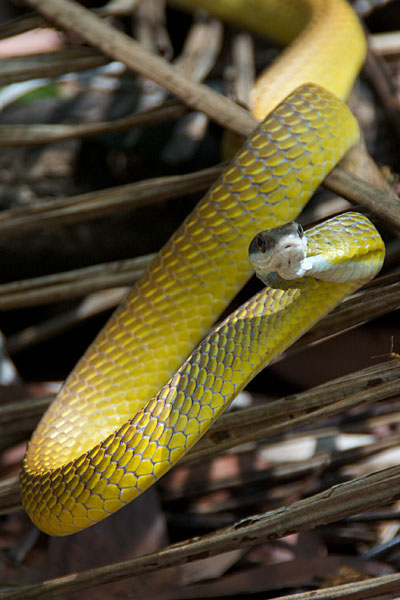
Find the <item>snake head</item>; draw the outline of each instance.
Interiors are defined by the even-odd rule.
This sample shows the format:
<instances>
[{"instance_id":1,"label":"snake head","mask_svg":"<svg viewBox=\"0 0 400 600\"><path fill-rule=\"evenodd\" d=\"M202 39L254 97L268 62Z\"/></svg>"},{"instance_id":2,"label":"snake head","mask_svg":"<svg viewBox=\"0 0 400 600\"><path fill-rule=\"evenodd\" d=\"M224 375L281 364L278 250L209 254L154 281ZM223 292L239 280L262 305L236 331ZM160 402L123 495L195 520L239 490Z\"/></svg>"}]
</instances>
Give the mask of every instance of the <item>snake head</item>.
<instances>
[{"instance_id":1,"label":"snake head","mask_svg":"<svg viewBox=\"0 0 400 600\"><path fill-rule=\"evenodd\" d=\"M282 226L260 232L256 234L249 246L249 258L257 275L266 285L279 288L298 287L300 283L292 281L303 277L307 272L307 239L301 226L295 222L291 222Z\"/></svg>"}]
</instances>

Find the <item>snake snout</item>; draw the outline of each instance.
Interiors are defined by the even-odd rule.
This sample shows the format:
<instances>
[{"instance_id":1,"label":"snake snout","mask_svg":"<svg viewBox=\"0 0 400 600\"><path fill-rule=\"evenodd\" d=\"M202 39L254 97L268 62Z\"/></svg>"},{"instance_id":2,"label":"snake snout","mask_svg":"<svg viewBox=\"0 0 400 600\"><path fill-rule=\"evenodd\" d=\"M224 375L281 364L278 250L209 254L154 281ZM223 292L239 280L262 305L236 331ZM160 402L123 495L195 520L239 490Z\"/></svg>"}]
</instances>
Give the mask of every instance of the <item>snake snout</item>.
<instances>
[{"instance_id":1,"label":"snake snout","mask_svg":"<svg viewBox=\"0 0 400 600\"><path fill-rule=\"evenodd\" d=\"M291 279L303 276L302 263L307 254L307 239L301 226L295 222L291 222L282 226L272 229L260 232L254 237L249 247L249 258L258 277L265 281L265 276L272 272L277 272L283 279Z\"/></svg>"}]
</instances>

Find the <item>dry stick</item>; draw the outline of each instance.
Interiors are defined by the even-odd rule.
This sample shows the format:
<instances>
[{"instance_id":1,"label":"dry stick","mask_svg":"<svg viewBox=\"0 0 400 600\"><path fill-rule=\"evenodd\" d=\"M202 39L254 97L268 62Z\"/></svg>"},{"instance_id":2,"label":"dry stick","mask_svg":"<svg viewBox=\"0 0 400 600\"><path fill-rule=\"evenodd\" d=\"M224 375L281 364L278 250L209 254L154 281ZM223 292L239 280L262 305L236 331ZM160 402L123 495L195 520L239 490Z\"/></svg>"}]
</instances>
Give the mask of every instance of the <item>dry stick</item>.
<instances>
[{"instance_id":1,"label":"dry stick","mask_svg":"<svg viewBox=\"0 0 400 600\"><path fill-rule=\"evenodd\" d=\"M10 514L19 510L21 510L21 498L20 493L19 480L18 476L9 477L0 481L0 515Z\"/></svg>"},{"instance_id":2,"label":"dry stick","mask_svg":"<svg viewBox=\"0 0 400 600\"><path fill-rule=\"evenodd\" d=\"M49 396L33 397L25 400L21 400L8 403L0 407L0 429L3 436L7 433L17 433L27 431L27 427L31 423L37 421L48 407L55 396L53 395L47 395Z\"/></svg>"},{"instance_id":3,"label":"dry stick","mask_svg":"<svg viewBox=\"0 0 400 600\"><path fill-rule=\"evenodd\" d=\"M84 71L102 66L108 63L107 58L95 49L80 47L72 47L54 52L18 57L12 57L5 59L0 59L0 85L5 85L21 81L30 80L34 78L53 77L64 75L66 73Z\"/></svg>"},{"instance_id":4,"label":"dry stick","mask_svg":"<svg viewBox=\"0 0 400 600\"><path fill-rule=\"evenodd\" d=\"M393 501L400 497L400 467L396 466L376 473L357 478L349 482L335 486L321 493L279 509L259 515L246 518L225 529L175 545L170 546L161 551L135 559L112 564L46 581L41 584L22 586L16 590L0 592L0 600L31 600L35 598L45 599L57 595L65 594L139 575L156 572L163 569L214 556L220 553L239 548L248 548L292 533L311 529ZM400 590L400 577L397 583Z\"/></svg>"},{"instance_id":5,"label":"dry stick","mask_svg":"<svg viewBox=\"0 0 400 600\"><path fill-rule=\"evenodd\" d=\"M166 22L166 14L164 0L148 0L145 2L138 2L135 12L135 18L133 26L133 35L143 46L155 53L168 57L172 56L174 52L167 27Z\"/></svg>"},{"instance_id":6,"label":"dry stick","mask_svg":"<svg viewBox=\"0 0 400 600\"><path fill-rule=\"evenodd\" d=\"M400 271L397 271L381 276L369 281L362 289L380 289L387 285L396 284L394 283L399 283L400 277ZM396 262L397 264L397 259ZM397 246L397 242L396 243Z\"/></svg>"},{"instance_id":7,"label":"dry stick","mask_svg":"<svg viewBox=\"0 0 400 600\"><path fill-rule=\"evenodd\" d=\"M183 175L153 178L136 183L124 185L58 200L40 203L24 209L13 209L0 212L0 235L3 240L7 237L16 237L58 225L67 225L134 209L138 207L167 200L207 189L215 180L222 171L223 166L216 166L200 171Z\"/></svg>"},{"instance_id":8,"label":"dry stick","mask_svg":"<svg viewBox=\"0 0 400 600\"><path fill-rule=\"evenodd\" d=\"M130 115L114 121L95 123L67 124L56 124L8 125L0 125L0 147L23 147L33 145L52 143L79 137L80 139L95 136L124 131L136 127L148 127L180 118L189 111L186 107L175 102L166 104Z\"/></svg>"},{"instance_id":9,"label":"dry stick","mask_svg":"<svg viewBox=\"0 0 400 600\"><path fill-rule=\"evenodd\" d=\"M364 293L358 295L343 302L330 313L300 339L288 349L286 355L296 352L298 348L303 348L327 337L339 334L362 323L387 313L398 308L400 304L400 284L396 283L382 288L368 290Z\"/></svg>"},{"instance_id":10,"label":"dry stick","mask_svg":"<svg viewBox=\"0 0 400 600\"><path fill-rule=\"evenodd\" d=\"M72 0L28 0L29 3L40 11L47 17L68 29L72 29L93 45L99 48L106 54L122 62L132 70L158 83L192 107L203 112L223 126L245 136L249 135L253 131L257 124L256 120L246 111L230 100L202 84L197 83L163 59L148 52L130 37L118 31L95 15ZM391 205L389 210L384 211L383 218L390 221L390 225L400 232L400 206ZM343 195L343 185L340 191L336 189L336 180L329 175L325 180L333 191ZM375 194L375 189L368 185L371 197ZM380 205L383 197L379 194L377 204ZM374 213L380 216L379 208L374 208ZM357 199L362 205L362 198Z\"/></svg>"},{"instance_id":11,"label":"dry stick","mask_svg":"<svg viewBox=\"0 0 400 600\"><path fill-rule=\"evenodd\" d=\"M385 575L364 581L347 584L343 584L325 589L291 595L280 596L278 600L367 600L370 598L372 600L381 600L399 597L400 587L400 575ZM392 596L394 592L397 596Z\"/></svg>"},{"instance_id":12,"label":"dry stick","mask_svg":"<svg viewBox=\"0 0 400 600\"><path fill-rule=\"evenodd\" d=\"M379 219L389 227L400 234L400 222L399 218L400 212L400 202L387 194L373 187L363 180L356 176L351 174L338 165L326 178L324 182L325 187L345 198L354 204L361 205L379 217Z\"/></svg>"},{"instance_id":13,"label":"dry stick","mask_svg":"<svg viewBox=\"0 0 400 600\"><path fill-rule=\"evenodd\" d=\"M44 288L33 289L28 291L6 295L0 298L0 311L21 309L30 306L35 306L79 298L93 292L110 288L132 286L144 270L136 270L132 269L125 272L104 275L93 277L87 280L64 283L48 286Z\"/></svg>"},{"instance_id":14,"label":"dry stick","mask_svg":"<svg viewBox=\"0 0 400 600\"><path fill-rule=\"evenodd\" d=\"M232 44L232 64L234 72L233 85L234 99L243 106L249 107L250 92L254 85L255 77L255 70L254 47L253 39L249 33L245 32L240 32L233 37Z\"/></svg>"},{"instance_id":15,"label":"dry stick","mask_svg":"<svg viewBox=\"0 0 400 600\"><path fill-rule=\"evenodd\" d=\"M84 321L105 312L113 309L120 304L130 289L129 288L114 288L105 292L104 291L91 293L76 307L21 330L14 334L7 337L6 342L7 350L9 354L13 354L43 342L56 336L77 326Z\"/></svg>"},{"instance_id":16,"label":"dry stick","mask_svg":"<svg viewBox=\"0 0 400 600\"><path fill-rule=\"evenodd\" d=\"M23 16L12 19L1 24L0 29L0 40L6 38L21 34L27 31L41 27L46 27L47 23L41 16L33 13L30 13Z\"/></svg>"},{"instance_id":17,"label":"dry stick","mask_svg":"<svg viewBox=\"0 0 400 600\"><path fill-rule=\"evenodd\" d=\"M364 68L366 74L381 104L389 122L394 129L399 139L400 137L400 108L395 96L395 92L391 88L390 81L386 74L386 65L383 58L377 57L373 51L369 48L366 61Z\"/></svg>"},{"instance_id":18,"label":"dry stick","mask_svg":"<svg viewBox=\"0 0 400 600\"><path fill-rule=\"evenodd\" d=\"M48 289L57 286L70 283L85 282L89 280L96 280L104 276L117 275L124 273L134 274L134 276L141 274L154 258L155 254L149 254L135 258L103 263L54 274L47 275L4 284L0 284L0 299L2 295L27 293L44 288Z\"/></svg>"},{"instance_id":19,"label":"dry stick","mask_svg":"<svg viewBox=\"0 0 400 600\"><path fill-rule=\"evenodd\" d=\"M185 40L181 55L175 60L174 65L183 73L197 81L203 81L208 75L214 67L222 47L223 39L223 27L220 21L212 19L205 21L200 21L193 24Z\"/></svg>"},{"instance_id":20,"label":"dry stick","mask_svg":"<svg viewBox=\"0 0 400 600\"><path fill-rule=\"evenodd\" d=\"M368 42L370 47L375 54L380 56L389 55L394 55L400 53L400 31L394 31L392 32L383 32L375 34L370 34L368 37Z\"/></svg>"}]
</instances>

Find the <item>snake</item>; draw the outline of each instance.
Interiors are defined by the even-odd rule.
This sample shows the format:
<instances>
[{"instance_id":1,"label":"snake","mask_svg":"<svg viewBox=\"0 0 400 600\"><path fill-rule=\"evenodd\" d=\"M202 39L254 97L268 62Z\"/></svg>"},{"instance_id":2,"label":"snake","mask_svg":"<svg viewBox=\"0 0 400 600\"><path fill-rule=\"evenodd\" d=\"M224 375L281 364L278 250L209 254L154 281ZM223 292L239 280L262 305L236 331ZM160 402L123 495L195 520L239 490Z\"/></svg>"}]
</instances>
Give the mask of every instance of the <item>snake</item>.
<instances>
[{"instance_id":1,"label":"snake","mask_svg":"<svg viewBox=\"0 0 400 600\"><path fill-rule=\"evenodd\" d=\"M284 43L294 40L282 56L256 83L251 98L251 110L260 123L219 178L154 259L72 371L31 437L21 469L20 481L23 506L35 525L49 535L64 536L90 527L126 505L160 479L201 438L244 386L258 373L334 307L380 271L386 249L378 232L368 218L352 210L304 231L294 221L317 187L360 137L358 124L345 102L365 54L365 36L355 14L345 0L224 0L196 1L196 5L226 17L217 6L227 9L229 18L261 33L269 33L271 5ZM265 284L262 290L215 326L219 316L253 274L253 268Z\"/></svg>"}]
</instances>

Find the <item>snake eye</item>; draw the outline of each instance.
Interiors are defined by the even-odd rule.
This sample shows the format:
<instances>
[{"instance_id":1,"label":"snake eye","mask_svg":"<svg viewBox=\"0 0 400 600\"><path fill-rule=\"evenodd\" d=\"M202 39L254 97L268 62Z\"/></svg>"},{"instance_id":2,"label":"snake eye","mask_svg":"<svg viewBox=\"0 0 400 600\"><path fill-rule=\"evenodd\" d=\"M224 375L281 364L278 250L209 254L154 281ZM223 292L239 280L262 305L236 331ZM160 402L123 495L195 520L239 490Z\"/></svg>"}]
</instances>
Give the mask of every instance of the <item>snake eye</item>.
<instances>
[{"instance_id":1,"label":"snake eye","mask_svg":"<svg viewBox=\"0 0 400 600\"><path fill-rule=\"evenodd\" d=\"M297 226L297 233L301 239L304 235L304 231L301 225L299 223Z\"/></svg>"},{"instance_id":2,"label":"snake eye","mask_svg":"<svg viewBox=\"0 0 400 600\"><path fill-rule=\"evenodd\" d=\"M257 247L260 252L265 253L267 248L267 244L264 238L260 235L258 235L256 239L256 243Z\"/></svg>"}]
</instances>

